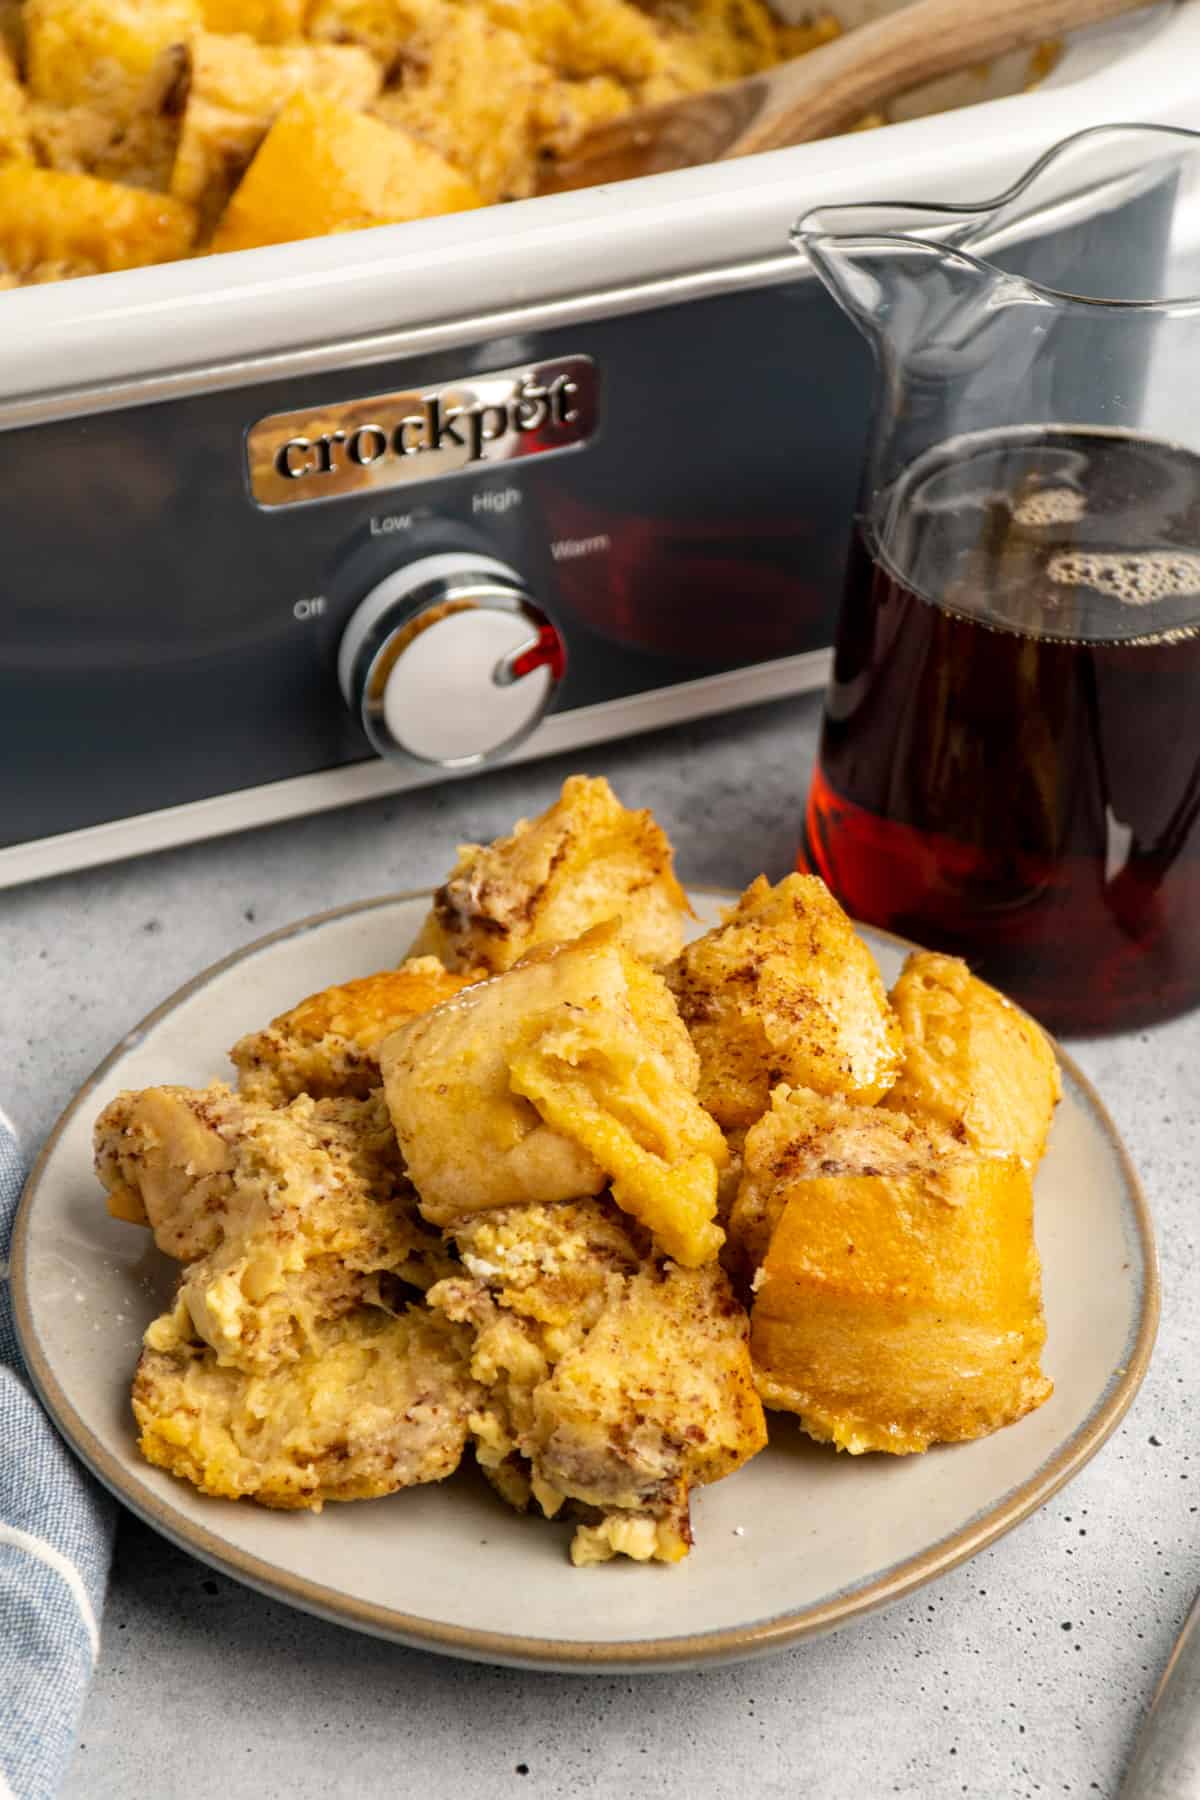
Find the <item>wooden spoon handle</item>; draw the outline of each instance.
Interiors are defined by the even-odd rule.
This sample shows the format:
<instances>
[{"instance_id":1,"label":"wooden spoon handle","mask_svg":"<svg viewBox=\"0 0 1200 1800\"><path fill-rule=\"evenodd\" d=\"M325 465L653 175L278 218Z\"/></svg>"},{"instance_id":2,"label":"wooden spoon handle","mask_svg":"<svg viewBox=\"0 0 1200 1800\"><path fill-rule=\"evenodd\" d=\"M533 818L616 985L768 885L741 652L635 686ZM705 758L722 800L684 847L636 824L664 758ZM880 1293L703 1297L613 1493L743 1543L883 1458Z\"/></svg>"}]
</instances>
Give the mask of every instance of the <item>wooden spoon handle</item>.
<instances>
[{"instance_id":1,"label":"wooden spoon handle","mask_svg":"<svg viewBox=\"0 0 1200 1800\"><path fill-rule=\"evenodd\" d=\"M1023 46L1029 46L1144 5L1146 0L916 0L902 9L864 25L792 61L745 80L618 118L587 133L566 158L547 164L538 191L554 192L672 170L809 141L844 129L877 104L922 83Z\"/></svg>"},{"instance_id":2,"label":"wooden spoon handle","mask_svg":"<svg viewBox=\"0 0 1200 1800\"><path fill-rule=\"evenodd\" d=\"M877 104L929 80L1131 10L1145 0L918 0L743 85L759 88L758 105L720 155L739 156L810 141L844 128Z\"/></svg>"}]
</instances>

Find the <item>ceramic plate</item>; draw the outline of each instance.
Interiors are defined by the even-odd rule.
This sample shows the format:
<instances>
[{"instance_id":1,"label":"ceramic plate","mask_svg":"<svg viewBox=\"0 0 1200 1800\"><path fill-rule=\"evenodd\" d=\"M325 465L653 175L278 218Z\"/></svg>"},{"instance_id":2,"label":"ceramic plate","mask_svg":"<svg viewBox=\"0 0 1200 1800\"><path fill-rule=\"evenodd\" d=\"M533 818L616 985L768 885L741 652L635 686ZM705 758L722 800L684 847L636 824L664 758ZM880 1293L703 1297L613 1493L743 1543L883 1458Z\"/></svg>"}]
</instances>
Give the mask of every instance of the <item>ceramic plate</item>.
<instances>
[{"instance_id":1,"label":"ceramic plate","mask_svg":"<svg viewBox=\"0 0 1200 1800\"><path fill-rule=\"evenodd\" d=\"M839 1455L806 1439L787 1415L773 1415L770 1447L736 1475L694 1496L695 1550L682 1566L639 1566L620 1561L578 1572L567 1561L569 1527L511 1513L473 1472L377 1501L329 1507L321 1516L282 1513L206 1498L138 1458L127 1395L143 1327L166 1303L174 1270L138 1230L108 1218L91 1166L90 1131L97 1112L119 1089L161 1083L203 1084L226 1071L225 1047L311 991L397 962L428 906L425 896L387 897L303 921L244 949L192 981L121 1042L62 1117L27 1186L14 1240L12 1274L22 1346L43 1399L72 1446L129 1508L170 1539L240 1581L338 1622L414 1645L476 1659L558 1669L687 1666L760 1655L895 1600L977 1551L1030 1513L1079 1469L1116 1427L1146 1370L1155 1329L1158 1291L1151 1227L1132 1167L1096 1095L1064 1056L1065 1093L1037 1181L1037 1236L1043 1261L1053 1399L1016 1425L985 1439L908 1458ZM886 981L897 973L905 946L867 930ZM693 894L702 929L714 921L721 895Z\"/></svg>"}]
</instances>

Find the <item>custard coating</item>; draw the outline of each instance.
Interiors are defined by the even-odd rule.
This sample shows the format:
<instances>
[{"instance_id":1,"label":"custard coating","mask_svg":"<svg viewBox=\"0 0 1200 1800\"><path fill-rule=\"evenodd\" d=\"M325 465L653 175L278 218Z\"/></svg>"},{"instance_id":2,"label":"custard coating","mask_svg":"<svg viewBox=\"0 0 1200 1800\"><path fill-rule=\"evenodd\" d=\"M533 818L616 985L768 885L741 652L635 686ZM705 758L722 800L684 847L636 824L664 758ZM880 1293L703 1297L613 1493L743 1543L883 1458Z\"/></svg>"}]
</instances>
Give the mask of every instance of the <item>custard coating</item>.
<instances>
[{"instance_id":1,"label":"custard coating","mask_svg":"<svg viewBox=\"0 0 1200 1800\"><path fill-rule=\"evenodd\" d=\"M463 992L399 1028L381 1046L381 1064L392 1121L425 1218L443 1227L484 1210L598 1194L611 1181L614 1200L654 1234L665 1253L692 1267L714 1257L724 1238L714 1221L718 1172L729 1157L721 1133L695 1099L696 1055L663 981L621 948L613 926L598 927L571 944L541 947L506 973Z\"/></svg>"},{"instance_id":2,"label":"custard coating","mask_svg":"<svg viewBox=\"0 0 1200 1800\"><path fill-rule=\"evenodd\" d=\"M304 1096L278 1111L250 1102L216 1084L205 1090L164 1088L120 1095L102 1114L96 1126L97 1168L117 1216L149 1224L161 1251L186 1263L178 1294L196 1336L213 1349L220 1364L258 1373L306 1355L323 1325L397 1282L424 1289L453 1265L441 1239L424 1225L400 1163L383 1099L314 1101Z\"/></svg>"},{"instance_id":3,"label":"custard coating","mask_svg":"<svg viewBox=\"0 0 1200 1800\"><path fill-rule=\"evenodd\" d=\"M181 1303L148 1327L133 1386L133 1409L139 1432L139 1448L147 1460L218 1498L249 1498L269 1507L321 1511L325 1502L376 1498L416 1484L442 1480L456 1469L466 1444L468 1416L481 1397L467 1370L468 1332L416 1305L396 1317L375 1307L359 1307L318 1325L298 1360L251 1372L226 1365L195 1335L185 1306Z\"/></svg>"},{"instance_id":4,"label":"custard coating","mask_svg":"<svg viewBox=\"0 0 1200 1800\"><path fill-rule=\"evenodd\" d=\"M909 956L892 992L892 1002L903 1028L903 1066L884 1104L917 1117L933 1120L980 1151L1018 1157L1032 1170L1041 1159L1062 1086L1056 1055L1048 1037L1026 1013L971 973L965 961L920 950Z\"/></svg>"},{"instance_id":5,"label":"custard coating","mask_svg":"<svg viewBox=\"0 0 1200 1800\"><path fill-rule=\"evenodd\" d=\"M745 1316L716 1265L688 1271L655 1255L647 1237L605 1197L484 1213L455 1229L464 1271L429 1290L429 1304L474 1331L470 1370L486 1394L470 1423L478 1461L503 1496L521 1509L535 1501L548 1517L568 1508L585 1519L573 1537L572 1558L579 1565L623 1554L642 1560L678 1561L690 1547L689 1488L727 1476L765 1444L765 1426L749 1360Z\"/></svg>"}]
</instances>

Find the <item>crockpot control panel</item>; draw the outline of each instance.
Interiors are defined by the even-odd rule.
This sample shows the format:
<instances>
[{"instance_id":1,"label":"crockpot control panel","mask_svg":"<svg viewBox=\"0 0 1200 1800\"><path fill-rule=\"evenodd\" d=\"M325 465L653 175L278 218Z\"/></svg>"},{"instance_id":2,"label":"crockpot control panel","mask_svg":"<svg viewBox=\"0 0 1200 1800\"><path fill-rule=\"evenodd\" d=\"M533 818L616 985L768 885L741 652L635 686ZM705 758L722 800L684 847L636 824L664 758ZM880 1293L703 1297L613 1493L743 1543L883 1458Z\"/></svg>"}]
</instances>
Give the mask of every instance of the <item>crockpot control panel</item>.
<instances>
[{"instance_id":1,"label":"crockpot control panel","mask_svg":"<svg viewBox=\"0 0 1200 1800\"><path fill-rule=\"evenodd\" d=\"M468 549L419 556L384 575L361 599L343 631L338 652L338 677L344 701L378 753L453 769L471 768L510 750L533 730L548 708L566 667L562 640L555 626L529 592L520 575L504 562Z\"/></svg>"},{"instance_id":2,"label":"crockpot control panel","mask_svg":"<svg viewBox=\"0 0 1200 1800\"><path fill-rule=\"evenodd\" d=\"M871 370L857 334L797 266L797 280L507 333L368 356L354 339L162 393L131 393L29 425L7 421L0 509L0 743L12 776L0 807L0 883L459 776L520 756L579 751L606 739L796 691L823 678L861 454Z\"/></svg>"}]
</instances>

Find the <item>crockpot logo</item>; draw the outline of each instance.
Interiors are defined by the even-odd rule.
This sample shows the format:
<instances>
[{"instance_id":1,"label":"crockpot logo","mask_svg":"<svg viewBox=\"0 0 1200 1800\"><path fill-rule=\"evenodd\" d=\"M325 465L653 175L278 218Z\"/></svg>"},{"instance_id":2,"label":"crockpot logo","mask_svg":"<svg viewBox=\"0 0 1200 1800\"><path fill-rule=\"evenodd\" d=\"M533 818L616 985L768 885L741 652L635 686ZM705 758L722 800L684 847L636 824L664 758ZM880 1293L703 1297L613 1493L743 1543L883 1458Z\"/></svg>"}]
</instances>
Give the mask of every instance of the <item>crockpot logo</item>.
<instances>
[{"instance_id":1,"label":"crockpot logo","mask_svg":"<svg viewBox=\"0 0 1200 1800\"><path fill-rule=\"evenodd\" d=\"M377 396L315 411L276 414L258 422L247 435L248 473L252 494L260 505L273 506L386 487L561 449L590 438L596 423L596 374L590 358L572 357L541 365L480 376L422 391Z\"/></svg>"}]
</instances>

